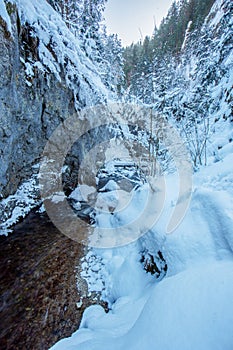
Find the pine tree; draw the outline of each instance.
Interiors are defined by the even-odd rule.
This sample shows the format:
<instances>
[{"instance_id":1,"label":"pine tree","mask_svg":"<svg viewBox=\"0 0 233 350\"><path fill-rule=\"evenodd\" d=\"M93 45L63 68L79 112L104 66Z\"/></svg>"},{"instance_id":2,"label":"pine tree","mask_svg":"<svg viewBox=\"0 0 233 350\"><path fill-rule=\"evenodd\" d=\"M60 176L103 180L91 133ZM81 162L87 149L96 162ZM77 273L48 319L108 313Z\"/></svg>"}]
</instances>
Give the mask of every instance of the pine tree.
<instances>
[{"instance_id":1,"label":"pine tree","mask_svg":"<svg viewBox=\"0 0 233 350\"><path fill-rule=\"evenodd\" d=\"M123 82L124 77L123 66L123 51L121 43L116 34L108 35L106 34L106 30L104 30L102 40L104 45L103 49L101 65L102 66L103 76L105 83L111 90L116 91L120 93Z\"/></svg>"},{"instance_id":2,"label":"pine tree","mask_svg":"<svg viewBox=\"0 0 233 350\"><path fill-rule=\"evenodd\" d=\"M123 85L122 81L123 79L123 65L122 50L120 42L116 35L108 36L106 32L106 28L102 25L103 13L105 6L107 0L47 0L54 9L61 14L62 17L67 26L75 35L80 41L81 48L83 49L87 56L95 65L107 87L109 87L112 91L116 91L119 85Z\"/></svg>"}]
</instances>

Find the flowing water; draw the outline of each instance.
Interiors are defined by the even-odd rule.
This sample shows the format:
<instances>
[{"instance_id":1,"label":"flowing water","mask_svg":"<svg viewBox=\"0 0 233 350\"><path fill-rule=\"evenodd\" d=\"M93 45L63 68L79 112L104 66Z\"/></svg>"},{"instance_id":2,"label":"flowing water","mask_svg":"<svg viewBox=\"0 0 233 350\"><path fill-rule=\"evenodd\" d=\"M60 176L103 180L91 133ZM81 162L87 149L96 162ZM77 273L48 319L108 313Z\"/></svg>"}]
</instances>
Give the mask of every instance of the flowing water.
<instances>
[{"instance_id":1,"label":"flowing water","mask_svg":"<svg viewBox=\"0 0 233 350\"><path fill-rule=\"evenodd\" d=\"M14 232L7 237L0 235L0 277L1 281L0 290L1 295L0 314L0 350L47 349L59 339L70 335L79 325L82 313L85 307L90 304L90 300L85 299L81 308L77 308L76 304L84 292L77 289L76 276L76 268L84 250L82 246L59 233L46 214L40 214L33 210L23 221L15 226Z\"/></svg>"}]
</instances>

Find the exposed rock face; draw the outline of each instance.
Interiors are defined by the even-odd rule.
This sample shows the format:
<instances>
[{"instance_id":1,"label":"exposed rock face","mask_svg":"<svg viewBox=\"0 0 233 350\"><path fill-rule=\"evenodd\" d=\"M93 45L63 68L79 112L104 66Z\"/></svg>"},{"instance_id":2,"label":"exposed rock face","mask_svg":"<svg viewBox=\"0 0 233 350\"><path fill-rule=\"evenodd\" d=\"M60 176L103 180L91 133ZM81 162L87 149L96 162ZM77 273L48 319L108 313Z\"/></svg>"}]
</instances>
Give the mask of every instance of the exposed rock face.
<instances>
[{"instance_id":1,"label":"exposed rock face","mask_svg":"<svg viewBox=\"0 0 233 350\"><path fill-rule=\"evenodd\" d=\"M31 50L29 55L36 55L36 39L32 40L29 35L30 28L17 26L18 19L16 9L11 15L13 27L13 37L8 34L4 26L0 25L0 84L1 88L0 101L0 152L1 156L0 179L0 193L1 197L5 197L9 194L15 191L22 180L31 176L33 169L32 167L38 160L46 140L60 122L75 112L73 100L73 94L71 90L67 88L64 82L59 82L54 75L43 74L39 71L35 72L35 76L31 79L30 84L25 73L25 68L19 57L25 57L25 46ZM24 41L28 38L28 42Z\"/></svg>"},{"instance_id":2,"label":"exposed rock face","mask_svg":"<svg viewBox=\"0 0 233 350\"><path fill-rule=\"evenodd\" d=\"M31 4L34 14L31 15L31 9L24 8L23 3L19 2L17 6L8 2L4 2L11 27L11 34L5 20L0 16L0 150L1 161L0 174L0 198L4 198L15 191L21 182L31 176L34 171L32 167L38 162L46 141L61 121L75 113L78 109L102 102L106 99L107 90L102 82L98 72L93 65L81 50L77 41L58 14L45 1L33 9L33 3ZM55 23L50 23L50 16L53 16ZM36 12L38 8L38 19Z\"/></svg>"}]
</instances>

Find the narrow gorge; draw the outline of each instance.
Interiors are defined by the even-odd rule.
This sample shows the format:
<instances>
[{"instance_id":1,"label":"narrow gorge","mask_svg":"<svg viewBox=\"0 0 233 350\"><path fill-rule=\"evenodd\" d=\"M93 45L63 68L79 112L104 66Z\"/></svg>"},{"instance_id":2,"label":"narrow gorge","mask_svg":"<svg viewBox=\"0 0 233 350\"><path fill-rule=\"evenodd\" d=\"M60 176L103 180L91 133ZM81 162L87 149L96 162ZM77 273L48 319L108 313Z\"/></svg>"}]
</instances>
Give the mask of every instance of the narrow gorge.
<instances>
[{"instance_id":1,"label":"narrow gorge","mask_svg":"<svg viewBox=\"0 0 233 350\"><path fill-rule=\"evenodd\" d=\"M105 0L0 0L0 273L1 283L0 318L0 350L49 349L110 350L152 350L200 349L204 350L233 349L232 289L233 237L232 225L233 199L232 155L233 149L233 5L231 0L175 0L159 26L155 25L154 32L125 48L116 34L108 34L104 20Z\"/></svg>"}]
</instances>

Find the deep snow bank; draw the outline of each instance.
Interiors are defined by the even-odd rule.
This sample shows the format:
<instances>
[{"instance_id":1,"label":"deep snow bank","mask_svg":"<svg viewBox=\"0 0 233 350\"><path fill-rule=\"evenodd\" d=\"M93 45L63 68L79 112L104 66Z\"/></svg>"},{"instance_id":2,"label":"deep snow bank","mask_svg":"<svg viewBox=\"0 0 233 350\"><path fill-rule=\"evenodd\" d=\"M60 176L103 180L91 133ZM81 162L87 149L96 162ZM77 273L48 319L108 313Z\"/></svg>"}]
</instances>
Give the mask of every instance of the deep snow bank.
<instances>
[{"instance_id":1,"label":"deep snow bank","mask_svg":"<svg viewBox=\"0 0 233 350\"><path fill-rule=\"evenodd\" d=\"M85 313L80 330L69 339L61 341L51 349L105 350L109 349L116 350L128 349L137 350L147 350L157 348L161 350L193 349L210 350L231 350L233 343L233 307L231 302L233 297L232 281L233 277L233 261L216 261L196 266L164 280L150 289L151 296L147 299L146 295L143 300L121 300L109 314L105 314L103 310L98 306L90 308Z\"/></svg>"},{"instance_id":2,"label":"deep snow bank","mask_svg":"<svg viewBox=\"0 0 233 350\"><path fill-rule=\"evenodd\" d=\"M233 307L232 303L233 293L233 215L232 185L233 181L232 168L232 150L227 143L222 150L224 157L221 161L211 163L207 168L203 168L194 175L193 194L189 209L183 221L173 234L169 235L163 233L172 211L177 194L174 175L168 177L166 181L167 198L162 215L152 230L135 242L125 247L112 249L91 249L83 266L84 276L88 281L90 290L96 290L101 291L104 298L110 302L111 310L107 315L100 306L92 306L85 311L80 329L70 338L60 341L52 349L106 350L110 349L117 350L128 349L136 350L157 348L161 350L194 349L213 350L232 349L233 343ZM153 276L145 272L140 261L141 254L144 250L152 254L161 250L168 267L167 275L161 282Z\"/></svg>"}]
</instances>

